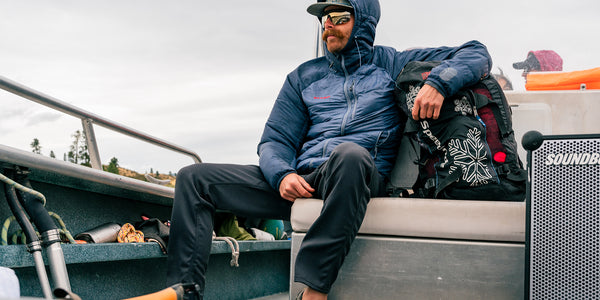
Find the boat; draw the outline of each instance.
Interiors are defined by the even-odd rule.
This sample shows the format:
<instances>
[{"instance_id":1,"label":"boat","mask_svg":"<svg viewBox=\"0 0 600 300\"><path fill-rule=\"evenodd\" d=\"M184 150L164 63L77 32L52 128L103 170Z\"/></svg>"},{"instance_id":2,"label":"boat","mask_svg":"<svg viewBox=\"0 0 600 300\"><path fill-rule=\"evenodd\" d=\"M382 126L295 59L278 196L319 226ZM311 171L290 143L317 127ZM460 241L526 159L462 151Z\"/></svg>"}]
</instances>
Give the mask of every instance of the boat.
<instances>
[{"instance_id":1,"label":"boat","mask_svg":"<svg viewBox=\"0 0 600 300\"><path fill-rule=\"evenodd\" d=\"M459 299L521 299L525 294L526 202L449 200L404 198L378 198L371 201L362 227L331 294L332 299L365 299L375 296L382 299L393 299L397 297L428 299L436 298ZM98 116L8 79L0 76L0 87L19 96L81 119L88 138L92 164L91 168L43 156L0 144L0 168L4 172L26 177L34 190L44 195L46 210L57 216L68 231L74 234L110 222L122 224L138 220L142 212L163 220L169 219L174 190L160 182L150 183L103 171L99 163L93 128L95 124L190 157L192 162L201 163L201 159L195 152ZM123 299L153 293L165 287L166 256L158 243L114 243L60 244L57 263L52 257L57 251L42 243L45 258L42 263L48 265L54 285L64 286L85 299ZM239 242L239 267L231 267L232 249L227 241L213 241L206 285L206 299L270 299L293 299L303 286L290 280L294 259L305 231L318 214L323 201L316 199L301 199L294 204L291 223L294 231L290 240ZM564 91L507 91L506 96L512 108L515 133L518 141L529 131L534 130L550 135L591 134L599 132L600 120L594 116L600 109L600 90L585 89ZM29 245L5 245L0 247L0 266L14 270L20 283L20 295L27 297L46 297L35 265L40 263ZM8 197L8 188L0 191L0 220L11 218L11 210L4 199ZM520 155L525 162L527 153L520 148Z\"/></svg>"},{"instance_id":2,"label":"boat","mask_svg":"<svg viewBox=\"0 0 600 300\"><path fill-rule=\"evenodd\" d=\"M373 198L367 210L367 215L330 295L330 299L523 299L527 292L527 201L488 201L393 198ZM45 202L44 210L49 212L67 235L74 235L108 224L124 224L139 221L142 213L164 221L170 218L174 189L162 181L146 175L150 183L103 171L94 131L95 125L190 158L190 163L202 163L200 156L193 151L87 111L4 77L0 77L0 88L23 98L79 119L86 137L91 167L82 166L0 144L0 170L5 176L5 189L0 189L0 220L10 220L13 214L8 201L11 193L42 194ZM51 287L71 291L84 299L123 299L151 294L165 288L167 255L158 243L48 243L57 237L46 234L34 245L0 245L0 267L13 269L18 279L20 296L31 298L52 298ZM213 240L207 276L205 299L294 299L303 287L291 280L296 255L305 232L317 216L323 201L317 199L299 199L294 203L290 224L293 230L290 239L269 241L237 241L238 247L228 240ZM600 109L600 91L588 87L577 90L505 91L507 99L512 108L515 137L520 142L527 132L534 131L549 135L597 134L600 130L600 119L595 116ZM528 152L520 145L519 156L526 163ZM18 189L7 183L16 177L22 183ZM5 222L7 234L15 232L17 226ZM317 42L317 56L322 55L322 44ZM50 272L51 282L46 274L46 266Z\"/></svg>"}]
</instances>

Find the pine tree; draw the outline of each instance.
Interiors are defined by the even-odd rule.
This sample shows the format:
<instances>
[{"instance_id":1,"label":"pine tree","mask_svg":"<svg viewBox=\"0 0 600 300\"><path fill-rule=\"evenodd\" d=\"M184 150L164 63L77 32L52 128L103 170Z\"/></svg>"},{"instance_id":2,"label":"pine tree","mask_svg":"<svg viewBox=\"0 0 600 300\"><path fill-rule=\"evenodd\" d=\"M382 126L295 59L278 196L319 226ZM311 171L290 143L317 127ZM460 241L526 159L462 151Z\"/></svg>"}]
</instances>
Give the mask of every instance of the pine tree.
<instances>
[{"instance_id":1,"label":"pine tree","mask_svg":"<svg viewBox=\"0 0 600 300\"><path fill-rule=\"evenodd\" d=\"M34 138L30 145L32 148L32 152L37 154L41 154L41 150L42 146L41 146L39 141L38 138Z\"/></svg>"},{"instance_id":2,"label":"pine tree","mask_svg":"<svg viewBox=\"0 0 600 300\"><path fill-rule=\"evenodd\" d=\"M70 135L74 138L74 140L70 147L70 150L67 155L70 162L77 164L79 161L79 157L78 152L81 140L81 133L78 129L74 134Z\"/></svg>"},{"instance_id":3,"label":"pine tree","mask_svg":"<svg viewBox=\"0 0 600 300\"><path fill-rule=\"evenodd\" d=\"M114 158L111 158L110 162L107 167L106 170L108 172L114 173L115 174L119 174L118 164L118 160L116 157L112 157Z\"/></svg>"},{"instance_id":4,"label":"pine tree","mask_svg":"<svg viewBox=\"0 0 600 300\"><path fill-rule=\"evenodd\" d=\"M91 167L90 158L86 141L85 133L78 130L72 135L74 139L67 156L68 156L68 161L86 166Z\"/></svg>"},{"instance_id":5,"label":"pine tree","mask_svg":"<svg viewBox=\"0 0 600 300\"><path fill-rule=\"evenodd\" d=\"M80 164L86 166L91 167L91 162L87 144L86 136L85 131L81 133L82 138L82 142L80 146L79 147L78 152L79 160Z\"/></svg>"}]
</instances>

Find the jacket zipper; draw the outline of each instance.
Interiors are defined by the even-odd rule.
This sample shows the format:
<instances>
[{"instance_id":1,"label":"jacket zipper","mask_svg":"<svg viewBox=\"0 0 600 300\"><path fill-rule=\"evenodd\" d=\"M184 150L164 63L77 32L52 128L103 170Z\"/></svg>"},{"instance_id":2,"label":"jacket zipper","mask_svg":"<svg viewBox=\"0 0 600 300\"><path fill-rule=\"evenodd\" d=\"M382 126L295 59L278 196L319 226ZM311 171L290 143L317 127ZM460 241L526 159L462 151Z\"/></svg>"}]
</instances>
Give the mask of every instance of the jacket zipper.
<instances>
[{"instance_id":1,"label":"jacket zipper","mask_svg":"<svg viewBox=\"0 0 600 300\"><path fill-rule=\"evenodd\" d=\"M347 109L342 120L340 131L341 136L345 135L345 128L347 124L350 113L352 110L353 103L352 98L354 83L350 82L348 73L345 67L344 55L341 55L341 67L344 72L345 77L343 89L344 93L347 103Z\"/></svg>"},{"instance_id":2,"label":"jacket zipper","mask_svg":"<svg viewBox=\"0 0 600 300\"><path fill-rule=\"evenodd\" d=\"M326 157L327 155L327 147L329 143L330 139L327 139L324 144L323 147L322 153L322 157Z\"/></svg>"}]
</instances>

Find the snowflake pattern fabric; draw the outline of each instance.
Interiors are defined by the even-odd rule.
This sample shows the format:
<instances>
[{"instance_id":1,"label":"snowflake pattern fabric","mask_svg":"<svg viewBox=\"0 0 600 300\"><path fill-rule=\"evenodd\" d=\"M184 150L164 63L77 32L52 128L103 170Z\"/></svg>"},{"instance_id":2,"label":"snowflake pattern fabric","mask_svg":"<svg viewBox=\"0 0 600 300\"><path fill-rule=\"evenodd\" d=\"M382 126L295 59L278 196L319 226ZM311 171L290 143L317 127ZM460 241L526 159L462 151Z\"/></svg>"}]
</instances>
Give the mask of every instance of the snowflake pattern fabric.
<instances>
[{"instance_id":1,"label":"snowflake pattern fabric","mask_svg":"<svg viewBox=\"0 0 600 300\"><path fill-rule=\"evenodd\" d=\"M461 167L463 172L463 175L461 179L467 182L472 186L479 186L489 183L492 178L492 175L486 163L488 154L485 145L481 140L481 131L476 128L468 130L467 139L461 141L460 139L453 139L448 143L449 153L454 159L454 164Z\"/></svg>"},{"instance_id":2,"label":"snowflake pattern fabric","mask_svg":"<svg viewBox=\"0 0 600 300\"><path fill-rule=\"evenodd\" d=\"M467 98L464 95L462 98L454 100L455 108L455 112L461 113L464 116L469 115L473 115L473 109L470 103Z\"/></svg>"},{"instance_id":3,"label":"snowflake pattern fabric","mask_svg":"<svg viewBox=\"0 0 600 300\"><path fill-rule=\"evenodd\" d=\"M411 85L410 87L409 85L409 91L406 95L406 102L409 111L413 111L412 110L414 106L414 102L421 88L420 86L415 86Z\"/></svg>"}]
</instances>

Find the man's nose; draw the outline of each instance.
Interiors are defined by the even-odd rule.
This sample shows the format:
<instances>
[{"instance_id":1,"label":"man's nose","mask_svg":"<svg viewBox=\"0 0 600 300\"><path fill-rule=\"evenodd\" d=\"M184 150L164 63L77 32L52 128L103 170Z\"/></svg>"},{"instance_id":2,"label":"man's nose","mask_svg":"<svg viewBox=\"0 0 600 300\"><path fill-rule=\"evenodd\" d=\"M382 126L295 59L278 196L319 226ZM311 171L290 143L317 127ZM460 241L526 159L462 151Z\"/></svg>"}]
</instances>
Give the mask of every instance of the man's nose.
<instances>
[{"instance_id":1,"label":"man's nose","mask_svg":"<svg viewBox=\"0 0 600 300\"><path fill-rule=\"evenodd\" d=\"M334 26L330 17L327 17L327 18L324 24L324 28L327 29L333 28Z\"/></svg>"}]
</instances>

